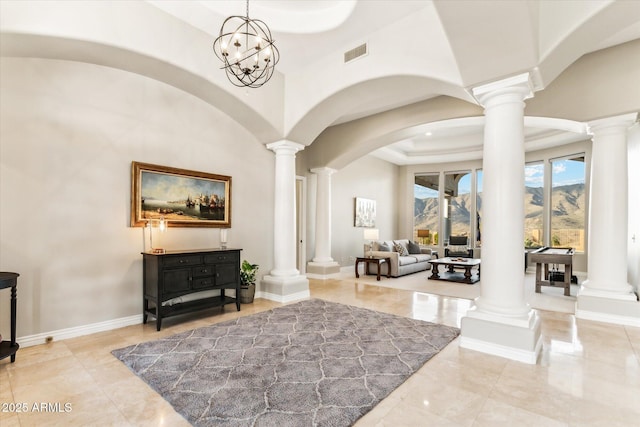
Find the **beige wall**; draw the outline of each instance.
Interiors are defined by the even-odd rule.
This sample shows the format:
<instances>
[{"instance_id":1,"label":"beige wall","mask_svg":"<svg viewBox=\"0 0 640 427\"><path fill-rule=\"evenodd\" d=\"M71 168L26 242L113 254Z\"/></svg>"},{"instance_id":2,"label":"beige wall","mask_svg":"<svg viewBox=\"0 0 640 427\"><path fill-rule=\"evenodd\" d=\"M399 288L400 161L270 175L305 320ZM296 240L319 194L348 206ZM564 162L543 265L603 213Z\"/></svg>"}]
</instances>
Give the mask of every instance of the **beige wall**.
<instances>
[{"instance_id":1,"label":"beige wall","mask_svg":"<svg viewBox=\"0 0 640 427\"><path fill-rule=\"evenodd\" d=\"M398 231L398 198L397 194L399 174L397 166L371 156L366 156L348 165L332 176L332 258L342 266L353 265L356 257L363 255L364 235L364 228L354 226L354 216L355 198L358 197L376 200L376 225L381 239L400 238ZM313 246L308 252L309 258L313 257Z\"/></svg>"},{"instance_id":2,"label":"beige wall","mask_svg":"<svg viewBox=\"0 0 640 427\"><path fill-rule=\"evenodd\" d=\"M232 176L232 227L229 233L229 246L243 248L242 257L260 265L260 277L272 268L274 155L227 115L193 96L160 82L132 73L94 65L53 60L2 58L0 73L0 270L20 273L18 288L18 337L27 336L114 320L141 314L142 292L141 288L143 239L142 228L129 228L130 178L131 161L138 161ZM170 228L162 240L166 249L218 247L219 230L207 228ZM0 332L9 337L8 312L9 292L0 292Z\"/></svg>"}]
</instances>

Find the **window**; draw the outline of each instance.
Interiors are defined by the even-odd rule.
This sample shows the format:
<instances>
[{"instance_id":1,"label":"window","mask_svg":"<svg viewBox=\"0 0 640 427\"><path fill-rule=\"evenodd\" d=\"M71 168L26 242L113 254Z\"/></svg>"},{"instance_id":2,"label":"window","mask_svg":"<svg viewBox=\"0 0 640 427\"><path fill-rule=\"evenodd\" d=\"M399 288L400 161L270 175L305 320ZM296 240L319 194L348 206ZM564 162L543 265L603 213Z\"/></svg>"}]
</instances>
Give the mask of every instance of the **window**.
<instances>
[{"instance_id":1,"label":"window","mask_svg":"<svg viewBox=\"0 0 640 427\"><path fill-rule=\"evenodd\" d=\"M444 225L443 235L445 246L448 242L450 236L463 236L470 237L471 229L471 215L473 202L471 199L471 174L468 170L463 172L445 173L444 190L443 227ZM474 242L470 238L469 243Z\"/></svg>"},{"instance_id":2,"label":"window","mask_svg":"<svg viewBox=\"0 0 640 427\"><path fill-rule=\"evenodd\" d=\"M584 252L585 210L585 163L584 154L565 158L550 160L551 168L551 222L550 245L558 247L572 247L579 252Z\"/></svg>"},{"instance_id":3,"label":"window","mask_svg":"<svg viewBox=\"0 0 640 427\"><path fill-rule=\"evenodd\" d=\"M415 175L414 188L414 238L420 243L426 245L438 245L439 219L439 174Z\"/></svg>"},{"instance_id":4,"label":"window","mask_svg":"<svg viewBox=\"0 0 640 427\"><path fill-rule=\"evenodd\" d=\"M525 184L524 207L524 244L525 248L538 248L544 245L543 223L544 203L543 191L544 185L544 165L541 161L536 163L529 163L525 165Z\"/></svg>"}]
</instances>

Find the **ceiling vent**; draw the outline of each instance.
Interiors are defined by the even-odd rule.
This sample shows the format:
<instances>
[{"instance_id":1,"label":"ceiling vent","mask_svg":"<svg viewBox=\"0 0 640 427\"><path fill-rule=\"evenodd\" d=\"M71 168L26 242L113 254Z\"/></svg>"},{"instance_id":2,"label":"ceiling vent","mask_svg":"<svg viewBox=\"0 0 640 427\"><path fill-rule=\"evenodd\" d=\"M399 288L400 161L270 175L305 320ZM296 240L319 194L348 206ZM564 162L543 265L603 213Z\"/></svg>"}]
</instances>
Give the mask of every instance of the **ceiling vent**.
<instances>
[{"instance_id":1,"label":"ceiling vent","mask_svg":"<svg viewBox=\"0 0 640 427\"><path fill-rule=\"evenodd\" d=\"M352 49L344 53L344 63L348 63L360 57L364 56L368 54L368 47L366 43L363 44Z\"/></svg>"}]
</instances>

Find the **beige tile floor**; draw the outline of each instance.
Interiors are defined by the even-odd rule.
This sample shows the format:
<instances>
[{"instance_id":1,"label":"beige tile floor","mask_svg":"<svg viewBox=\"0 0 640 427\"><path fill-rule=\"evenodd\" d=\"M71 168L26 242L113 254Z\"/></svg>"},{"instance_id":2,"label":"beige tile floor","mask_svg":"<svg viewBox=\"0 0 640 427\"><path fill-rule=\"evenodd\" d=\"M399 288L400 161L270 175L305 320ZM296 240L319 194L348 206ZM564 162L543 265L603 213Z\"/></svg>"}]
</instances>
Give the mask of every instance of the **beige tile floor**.
<instances>
[{"instance_id":1,"label":"beige tile floor","mask_svg":"<svg viewBox=\"0 0 640 427\"><path fill-rule=\"evenodd\" d=\"M454 341L370 412L358 421L359 426L640 426L640 329L575 319L573 315L541 311L544 346L538 365L528 365L460 348L458 338ZM109 353L113 349L268 309L281 305L257 298L253 304L244 306L239 313L231 306L181 318L166 319L161 332L156 332L154 322L18 350L16 362L0 361L0 400L3 410L27 407L27 412L0 412L0 426L47 426L51 425L80 426L174 426L189 425L165 401ZM344 280L311 281L311 295L315 297L458 327L472 301L380 287ZM51 404L48 410L34 411L33 405Z\"/></svg>"}]
</instances>

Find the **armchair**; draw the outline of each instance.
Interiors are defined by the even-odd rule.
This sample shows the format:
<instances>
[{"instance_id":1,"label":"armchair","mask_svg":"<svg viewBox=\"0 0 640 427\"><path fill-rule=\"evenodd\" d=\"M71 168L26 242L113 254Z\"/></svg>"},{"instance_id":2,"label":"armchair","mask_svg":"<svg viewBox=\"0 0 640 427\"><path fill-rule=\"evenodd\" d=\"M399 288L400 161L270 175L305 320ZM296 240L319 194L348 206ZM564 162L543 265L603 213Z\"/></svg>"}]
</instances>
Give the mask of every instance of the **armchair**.
<instances>
[{"instance_id":1,"label":"armchair","mask_svg":"<svg viewBox=\"0 0 640 427\"><path fill-rule=\"evenodd\" d=\"M468 238L467 236L450 236L449 245L445 249L445 257L454 257L469 258L473 258L473 249L469 247Z\"/></svg>"}]
</instances>

